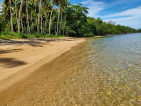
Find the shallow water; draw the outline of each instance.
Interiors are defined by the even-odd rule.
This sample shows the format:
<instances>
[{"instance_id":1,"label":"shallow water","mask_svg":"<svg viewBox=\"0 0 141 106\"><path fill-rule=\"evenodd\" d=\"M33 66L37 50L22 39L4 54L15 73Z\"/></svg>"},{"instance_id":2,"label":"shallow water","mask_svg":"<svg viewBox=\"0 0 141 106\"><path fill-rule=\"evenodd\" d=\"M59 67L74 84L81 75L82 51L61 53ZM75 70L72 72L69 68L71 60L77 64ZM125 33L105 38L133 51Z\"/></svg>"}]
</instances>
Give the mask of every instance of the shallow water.
<instances>
[{"instance_id":1,"label":"shallow water","mask_svg":"<svg viewBox=\"0 0 141 106\"><path fill-rule=\"evenodd\" d=\"M37 71L23 81L18 83L15 90L13 91L17 92L17 89L21 88L22 93L16 94L16 97L12 90L11 92L13 93L11 97L12 97L7 103L7 105L14 106L47 106L141 106L141 33L134 34L118 35L112 36L108 36L100 38L95 38L89 39L84 43L74 48L70 51L62 55L51 62L38 69ZM27 85L31 85L27 90L23 90L24 87L27 87ZM13 87L9 90L14 89Z\"/></svg>"},{"instance_id":2,"label":"shallow water","mask_svg":"<svg viewBox=\"0 0 141 106\"><path fill-rule=\"evenodd\" d=\"M86 43L82 45L81 49L77 50L76 51L73 56L69 58L66 62L68 62L68 65L62 66L67 69L76 71L70 77L62 84L61 85L60 89L56 92L56 96L54 100L56 103L63 106L64 104L73 105L77 104L82 106L86 105L91 106L91 105L102 106L117 106L119 105L128 106L132 105L137 106L141 105L141 33L137 33L135 34L117 35L113 36L109 36L100 38L92 39L88 39Z\"/></svg>"}]
</instances>

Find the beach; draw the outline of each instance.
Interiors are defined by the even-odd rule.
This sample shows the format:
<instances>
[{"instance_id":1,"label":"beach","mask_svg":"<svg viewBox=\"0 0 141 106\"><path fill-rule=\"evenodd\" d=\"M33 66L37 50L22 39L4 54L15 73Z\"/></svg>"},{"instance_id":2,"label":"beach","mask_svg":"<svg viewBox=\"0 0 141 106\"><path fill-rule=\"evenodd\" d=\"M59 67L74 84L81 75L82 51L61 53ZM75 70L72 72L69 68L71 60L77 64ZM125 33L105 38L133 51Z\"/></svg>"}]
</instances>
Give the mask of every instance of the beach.
<instances>
[{"instance_id":1,"label":"beach","mask_svg":"<svg viewBox=\"0 0 141 106\"><path fill-rule=\"evenodd\" d=\"M141 52L140 47L140 42L141 38L140 33L134 33L136 34L117 35L101 37L102 38L87 38L86 40L82 38L70 38L48 39L30 39L22 40L24 39L14 40L1 40L0 59L0 63L1 67L0 74L1 81L0 82L0 106L76 106L74 105L83 106L107 106L124 105L122 106L130 105L137 106L141 104L140 85L140 70L141 72L140 55Z\"/></svg>"},{"instance_id":2,"label":"beach","mask_svg":"<svg viewBox=\"0 0 141 106\"><path fill-rule=\"evenodd\" d=\"M6 40L0 40L0 104L1 106L6 105L12 101L18 96L29 89L30 89L37 84L46 77L47 78L49 77L51 72L49 68L48 69L46 73L48 73L47 75L43 74L41 66L42 67L47 64L52 68L53 67L51 62L62 54L68 51L72 48L85 41L85 39L81 38L77 38L65 37L67 38L49 39L26 39ZM46 88L46 89L50 89L50 87L53 87L53 83L49 85L51 86ZM37 81L36 77L34 76L38 76L39 80ZM56 80L54 79L49 79L52 80ZM29 104L28 101L27 104Z\"/></svg>"}]
</instances>

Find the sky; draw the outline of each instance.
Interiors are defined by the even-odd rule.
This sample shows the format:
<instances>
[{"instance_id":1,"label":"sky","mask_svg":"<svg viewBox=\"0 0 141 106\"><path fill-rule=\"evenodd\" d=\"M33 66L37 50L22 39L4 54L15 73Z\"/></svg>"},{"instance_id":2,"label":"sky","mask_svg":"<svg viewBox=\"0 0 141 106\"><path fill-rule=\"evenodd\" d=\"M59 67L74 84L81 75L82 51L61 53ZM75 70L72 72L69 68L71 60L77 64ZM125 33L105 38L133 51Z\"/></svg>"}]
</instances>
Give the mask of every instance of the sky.
<instances>
[{"instance_id":1,"label":"sky","mask_svg":"<svg viewBox=\"0 0 141 106\"><path fill-rule=\"evenodd\" d=\"M110 20L112 20L118 24L127 26L132 27L137 29L141 28L141 0L69 0L72 4L81 3L86 7L88 8L88 9L89 14L87 15L95 18L97 18L99 17L106 22ZM0 4L0 11L1 9L1 3ZM2 0L0 0L0 2L4 1Z\"/></svg>"},{"instance_id":2,"label":"sky","mask_svg":"<svg viewBox=\"0 0 141 106\"><path fill-rule=\"evenodd\" d=\"M96 18L100 17L102 19L106 22L110 20L112 20L118 24L127 26L132 27L137 29L141 28L141 0L70 0L72 4L81 3L84 5L84 6L89 8L88 12L89 12L88 16L90 16Z\"/></svg>"}]
</instances>

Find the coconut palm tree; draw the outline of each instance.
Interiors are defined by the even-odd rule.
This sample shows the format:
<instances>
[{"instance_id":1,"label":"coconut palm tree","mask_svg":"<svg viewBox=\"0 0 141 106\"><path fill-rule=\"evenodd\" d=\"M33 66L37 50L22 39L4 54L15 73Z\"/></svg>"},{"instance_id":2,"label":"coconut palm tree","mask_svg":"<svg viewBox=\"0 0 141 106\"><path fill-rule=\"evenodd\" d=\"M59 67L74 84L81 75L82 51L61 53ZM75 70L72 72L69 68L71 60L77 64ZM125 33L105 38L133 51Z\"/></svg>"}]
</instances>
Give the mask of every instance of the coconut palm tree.
<instances>
[{"instance_id":1,"label":"coconut palm tree","mask_svg":"<svg viewBox=\"0 0 141 106\"><path fill-rule=\"evenodd\" d=\"M40 31L39 26L40 22L41 12L42 4L42 0L40 0L40 4L39 9L38 17L37 30L38 34Z\"/></svg>"},{"instance_id":2,"label":"coconut palm tree","mask_svg":"<svg viewBox=\"0 0 141 106\"><path fill-rule=\"evenodd\" d=\"M48 32L47 31L47 22L51 13L52 8L48 0L45 0L47 1L43 3L43 13L45 17L45 24L44 33Z\"/></svg>"},{"instance_id":3,"label":"coconut palm tree","mask_svg":"<svg viewBox=\"0 0 141 106\"><path fill-rule=\"evenodd\" d=\"M30 29L29 16L31 19L32 15L31 16L31 17L28 15L32 13L29 11L32 11L33 6L34 8L32 0L26 0L26 16L27 28L27 33L30 33Z\"/></svg>"},{"instance_id":4,"label":"coconut palm tree","mask_svg":"<svg viewBox=\"0 0 141 106\"><path fill-rule=\"evenodd\" d=\"M10 27L12 33L14 31L13 28L13 15L12 11L13 1L11 0L4 0L3 5L3 15L6 20L7 20L8 17L8 21L10 19L10 23L11 29ZM10 17L11 18L9 18L9 17Z\"/></svg>"},{"instance_id":5,"label":"coconut palm tree","mask_svg":"<svg viewBox=\"0 0 141 106\"><path fill-rule=\"evenodd\" d=\"M50 15L49 24L49 36L51 33L51 28L52 18L53 8L54 10L53 0L51 0L50 4L52 8Z\"/></svg>"},{"instance_id":6,"label":"coconut palm tree","mask_svg":"<svg viewBox=\"0 0 141 106\"><path fill-rule=\"evenodd\" d=\"M64 14L62 14L66 7L67 8L69 6L69 2L66 0L61 0L60 5L59 3L60 6L59 7L58 16L57 29L57 33L58 35L58 30L60 34L61 31L62 25L62 20L63 16L62 15ZM61 18L60 23L59 20L60 18L58 17L62 17ZM59 22L60 24L60 28L58 28L59 26ZM59 29L60 29L61 30L59 30Z\"/></svg>"},{"instance_id":7,"label":"coconut palm tree","mask_svg":"<svg viewBox=\"0 0 141 106\"><path fill-rule=\"evenodd\" d=\"M51 0L51 3L50 3L52 7L51 14L50 14L49 27L49 36L51 34L51 30L52 18L53 11L55 7L55 5L58 6L59 5L59 1L61 0Z\"/></svg>"},{"instance_id":8,"label":"coconut palm tree","mask_svg":"<svg viewBox=\"0 0 141 106\"><path fill-rule=\"evenodd\" d=\"M20 33L20 23L22 10L23 6L24 0L21 0L20 9L19 10L18 23L18 33Z\"/></svg>"},{"instance_id":9,"label":"coconut palm tree","mask_svg":"<svg viewBox=\"0 0 141 106\"><path fill-rule=\"evenodd\" d=\"M11 28L11 32L15 31L13 29L13 22L12 17L13 19L12 12L12 0L9 0L10 10L10 16Z\"/></svg>"},{"instance_id":10,"label":"coconut palm tree","mask_svg":"<svg viewBox=\"0 0 141 106\"><path fill-rule=\"evenodd\" d=\"M16 16L17 24L18 26L18 13L17 4L17 0L15 0L15 10L14 8Z\"/></svg>"}]
</instances>

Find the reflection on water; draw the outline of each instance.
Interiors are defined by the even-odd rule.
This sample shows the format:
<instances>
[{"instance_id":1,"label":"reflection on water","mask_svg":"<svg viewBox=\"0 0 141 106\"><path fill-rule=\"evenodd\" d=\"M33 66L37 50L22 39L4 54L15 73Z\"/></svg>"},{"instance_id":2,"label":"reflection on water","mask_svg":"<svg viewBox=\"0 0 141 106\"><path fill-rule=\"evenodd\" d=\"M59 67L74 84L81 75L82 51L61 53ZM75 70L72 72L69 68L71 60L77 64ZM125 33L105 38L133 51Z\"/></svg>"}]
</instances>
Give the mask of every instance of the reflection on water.
<instances>
[{"instance_id":1,"label":"reflection on water","mask_svg":"<svg viewBox=\"0 0 141 106\"><path fill-rule=\"evenodd\" d=\"M60 89L57 90L53 101L57 103L57 104L61 106L66 105L74 105L76 104L82 106L115 106L119 105L124 106L141 106L141 33L137 34L119 35L100 38L92 39L88 39L86 43L82 45L84 47L80 49L79 49L66 61L68 64L64 66L67 69L76 71L71 77L67 78L67 79L64 83L60 85Z\"/></svg>"}]
</instances>

